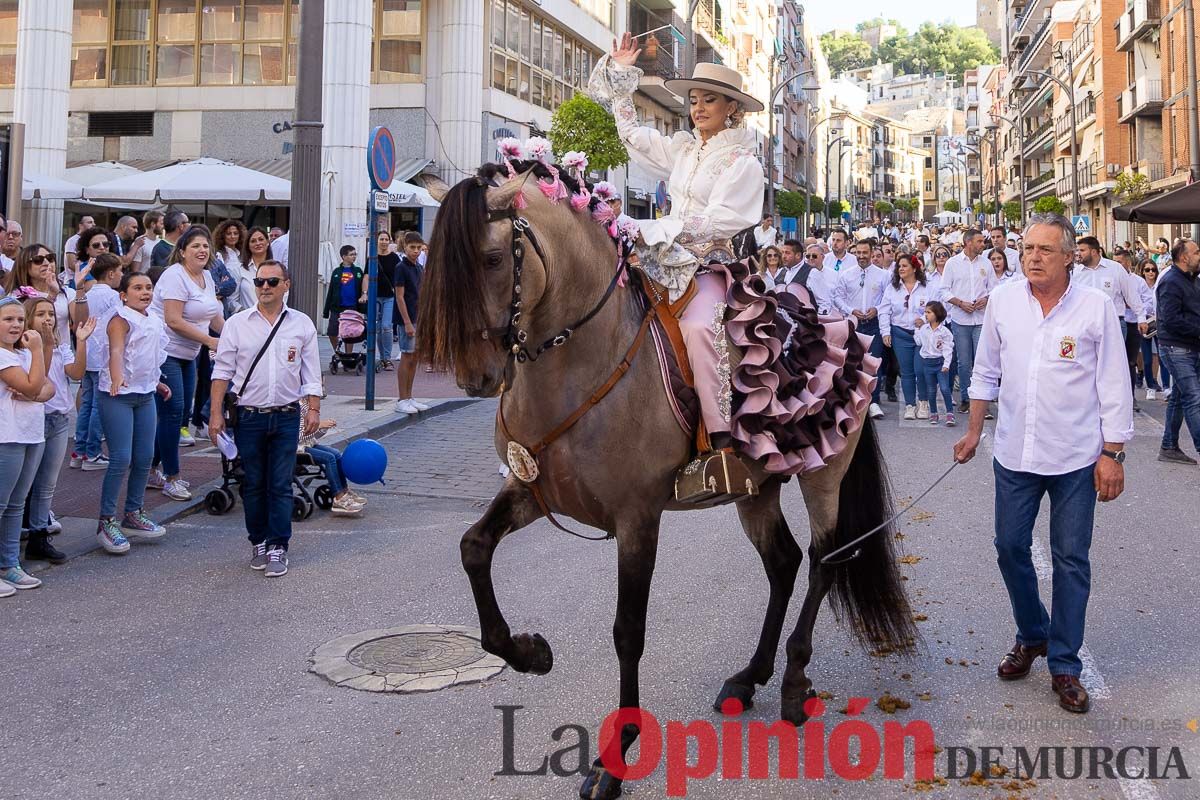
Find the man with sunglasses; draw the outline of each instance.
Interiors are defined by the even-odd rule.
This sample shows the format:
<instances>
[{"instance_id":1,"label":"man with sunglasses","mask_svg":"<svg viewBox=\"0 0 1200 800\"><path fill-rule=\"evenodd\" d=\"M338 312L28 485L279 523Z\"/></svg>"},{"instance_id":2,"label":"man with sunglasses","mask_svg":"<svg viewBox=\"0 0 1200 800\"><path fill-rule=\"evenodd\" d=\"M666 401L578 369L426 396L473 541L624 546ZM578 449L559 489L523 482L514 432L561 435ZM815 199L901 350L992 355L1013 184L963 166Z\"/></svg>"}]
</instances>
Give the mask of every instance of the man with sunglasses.
<instances>
[{"instance_id":1,"label":"man with sunglasses","mask_svg":"<svg viewBox=\"0 0 1200 800\"><path fill-rule=\"evenodd\" d=\"M284 300L291 287L288 270L276 260L263 261L253 281L258 304L228 318L222 330L212 370L209 436L217 447L227 424L223 412L225 394L232 386L237 394L236 424L233 434L244 472L244 515L252 550L250 567L269 577L280 577L288 572L288 546L291 535L292 483L300 434L311 435L319 428L322 389L320 360L316 329L311 319L299 311L286 308ZM307 399L307 412L301 420L300 399Z\"/></svg>"},{"instance_id":2,"label":"man with sunglasses","mask_svg":"<svg viewBox=\"0 0 1200 800\"><path fill-rule=\"evenodd\" d=\"M9 220L6 229L0 248L0 270L7 272L11 270L23 244L23 230L21 224L13 220Z\"/></svg>"}]
</instances>

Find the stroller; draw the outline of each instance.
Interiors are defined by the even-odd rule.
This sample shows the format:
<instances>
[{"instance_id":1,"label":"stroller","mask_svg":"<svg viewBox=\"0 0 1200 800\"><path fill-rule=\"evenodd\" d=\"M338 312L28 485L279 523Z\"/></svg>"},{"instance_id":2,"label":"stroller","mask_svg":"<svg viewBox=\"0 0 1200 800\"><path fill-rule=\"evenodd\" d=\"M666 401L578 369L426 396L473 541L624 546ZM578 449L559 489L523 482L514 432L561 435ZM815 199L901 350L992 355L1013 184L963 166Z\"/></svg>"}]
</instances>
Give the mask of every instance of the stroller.
<instances>
[{"instance_id":1,"label":"stroller","mask_svg":"<svg viewBox=\"0 0 1200 800\"><path fill-rule=\"evenodd\" d=\"M312 516L315 507L326 511L333 507L334 495L324 471L306 453L299 453L292 479L293 497L292 519L297 523ZM241 496L244 473L240 458L229 459L222 455L222 486L211 490L205 497L205 508L211 515L222 515L232 510Z\"/></svg>"},{"instance_id":2,"label":"stroller","mask_svg":"<svg viewBox=\"0 0 1200 800\"><path fill-rule=\"evenodd\" d=\"M341 312L338 317L338 342L330 361L330 372L335 375L340 369L346 372L353 370L356 375L362 375L366 364L366 348L358 352L349 352L347 346L364 342L366 337L366 321L364 315L357 310L349 309Z\"/></svg>"}]
</instances>

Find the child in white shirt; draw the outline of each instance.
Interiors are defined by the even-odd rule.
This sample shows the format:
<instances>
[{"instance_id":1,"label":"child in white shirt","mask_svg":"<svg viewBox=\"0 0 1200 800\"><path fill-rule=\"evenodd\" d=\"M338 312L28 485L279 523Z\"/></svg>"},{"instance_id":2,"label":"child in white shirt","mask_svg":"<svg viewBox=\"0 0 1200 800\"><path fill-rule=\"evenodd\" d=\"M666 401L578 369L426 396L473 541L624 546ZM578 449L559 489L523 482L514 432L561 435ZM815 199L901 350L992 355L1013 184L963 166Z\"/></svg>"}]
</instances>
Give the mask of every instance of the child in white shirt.
<instances>
[{"instance_id":1,"label":"child in white shirt","mask_svg":"<svg viewBox=\"0 0 1200 800\"><path fill-rule=\"evenodd\" d=\"M947 410L946 425L951 428L956 425L953 408L950 379L950 368L953 361L954 339L949 327L945 325L946 309L940 301L928 301L925 307L925 325L918 319L915 339L920 348L920 355L923 365L923 378L926 382L930 404L930 423L936 426L939 422L937 392L939 387Z\"/></svg>"}]
</instances>

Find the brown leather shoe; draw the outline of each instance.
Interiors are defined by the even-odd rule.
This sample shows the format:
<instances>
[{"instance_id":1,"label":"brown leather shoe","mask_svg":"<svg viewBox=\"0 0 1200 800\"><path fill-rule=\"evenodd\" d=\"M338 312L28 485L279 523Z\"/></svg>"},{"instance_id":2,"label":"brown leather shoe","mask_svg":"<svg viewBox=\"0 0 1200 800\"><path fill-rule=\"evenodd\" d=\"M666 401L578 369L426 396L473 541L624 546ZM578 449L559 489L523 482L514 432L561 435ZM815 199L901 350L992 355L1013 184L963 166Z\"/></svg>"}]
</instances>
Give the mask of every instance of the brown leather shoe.
<instances>
[{"instance_id":1,"label":"brown leather shoe","mask_svg":"<svg viewBox=\"0 0 1200 800\"><path fill-rule=\"evenodd\" d=\"M997 669L997 674L1000 679L1007 680L1014 680L1023 678L1028 675L1033 664L1037 657L1047 655L1047 644L1030 647L1018 643L1004 656Z\"/></svg>"},{"instance_id":2,"label":"brown leather shoe","mask_svg":"<svg viewBox=\"0 0 1200 800\"><path fill-rule=\"evenodd\" d=\"M1066 710L1075 713L1086 713L1090 707L1090 700L1087 692L1077 677L1070 675L1052 675L1052 687L1059 699L1059 705Z\"/></svg>"}]
</instances>

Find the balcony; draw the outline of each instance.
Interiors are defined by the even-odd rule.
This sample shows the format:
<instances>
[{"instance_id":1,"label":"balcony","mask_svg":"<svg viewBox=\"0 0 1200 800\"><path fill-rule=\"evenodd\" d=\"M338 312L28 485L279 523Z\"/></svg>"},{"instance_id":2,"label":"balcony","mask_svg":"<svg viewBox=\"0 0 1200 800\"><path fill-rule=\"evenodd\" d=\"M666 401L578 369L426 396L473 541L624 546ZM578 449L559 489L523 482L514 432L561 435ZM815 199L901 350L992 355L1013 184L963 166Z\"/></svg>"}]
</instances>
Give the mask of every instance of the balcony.
<instances>
[{"instance_id":1,"label":"balcony","mask_svg":"<svg viewBox=\"0 0 1200 800\"><path fill-rule=\"evenodd\" d=\"M1011 28L1010 40L1013 47L1020 48L1030 41L1031 20L1036 17L1044 15L1046 5L1038 0L1032 0L1021 14L1014 22Z\"/></svg>"},{"instance_id":2,"label":"balcony","mask_svg":"<svg viewBox=\"0 0 1200 800\"><path fill-rule=\"evenodd\" d=\"M1118 97L1118 120L1123 123L1127 122L1138 116L1158 116L1163 108L1162 81L1158 79L1150 79L1143 77L1138 79Z\"/></svg>"},{"instance_id":3,"label":"balcony","mask_svg":"<svg viewBox=\"0 0 1200 800\"><path fill-rule=\"evenodd\" d=\"M1065 55L1066 61L1074 66L1082 66L1081 62L1089 50L1093 48L1093 21L1078 22L1068 50Z\"/></svg>"},{"instance_id":4,"label":"balcony","mask_svg":"<svg viewBox=\"0 0 1200 800\"><path fill-rule=\"evenodd\" d=\"M1053 128L1053 121L1048 118L1025 136L1023 156L1028 159L1040 152L1049 150L1051 142L1051 132Z\"/></svg>"},{"instance_id":5,"label":"balcony","mask_svg":"<svg viewBox=\"0 0 1200 800\"><path fill-rule=\"evenodd\" d=\"M1041 194L1044 194L1046 189L1054 187L1054 170L1052 168L1045 171L1030 180L1026 187L1026 194L1031 197Z\"/></svg>"},{"instance_id":6,"label":"balcony","mask_svg":"<svg viewBox=\"0 0 1200 800\"><path fill-rule=\"evenodd\" d=\"M1157 30L1161 20L1161 0L1133 0L1119 19L1116 25L1118 31L1117 38L1117 50L1122 51L1132 50L1134 42L1152 30Z\"/></svg>"},{"instance_id":7,"label":"balcony","mask_svg":"<svg viewBox=\"0 0 1200 800\"><path fill-rule=\"evenodd\" d=\"M1134 171L1138 173L1146 175L1152 183L1164 179L1166 176L1165 164L1160 162L1143 162L1134 165Z\"/></svg>"},{"instance_id":8,"label":"balcony","mask_svg":"<svg viewBox=\"0 0 1200 800\"><path fill-rule=\"evenodd\" d=\"M1047 16L1042 23L1037 27L1031 36L1029 43L1021 54L1018 64L1018 69L1022 70L1032 65L1034 61L1034 56L1042 50L1042 45L1048 42L1052 19Z\"/></svg>"},{"instance_id":9,"label":"balcony","mask_svg":"<svg viewBox=\"0 0 1200 800\"><path fill-rule=\"evenodd\" d=\"M726 44L728 40L724 31L721 6L713 0L699 0L694 17L696 29L702 32L713 42L719 44Z\"/></svg>"},{"instance_id":10,"label":"balcony","mask_svg":"<svg viewBox=\"0 0 1200 800\"><path fill-rule=\"evenodd\" d=\"M676 112L682 111L682 101L666 88L663 82L681 77L680 64L682 57L681 43L686 41L686 37L674 25L656 31L647 38L636 65L644 71L638 89L659 104ZM631 8L631 29L636 30L651 30L668 23L634 4Z\"/></svg>"},{"instance_id":11,"label":"balcony","mask_svg":"<svg viewBox=\"0 0 1200 800\"><path fill-rule=\"evenodd\" d=\"M1095 96L1089 95L1075 105L1075 132L1077 136L1089 123L1094 121L1096 113ZM1056 138L1063 150L1069 150L1072 130L1072 119L1070 113L1066 113L1055 124ZM1065 144L1061 141L1065 139Z\"/></svg>"}]
</instances>

